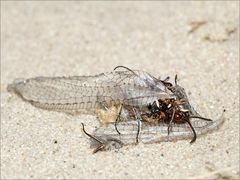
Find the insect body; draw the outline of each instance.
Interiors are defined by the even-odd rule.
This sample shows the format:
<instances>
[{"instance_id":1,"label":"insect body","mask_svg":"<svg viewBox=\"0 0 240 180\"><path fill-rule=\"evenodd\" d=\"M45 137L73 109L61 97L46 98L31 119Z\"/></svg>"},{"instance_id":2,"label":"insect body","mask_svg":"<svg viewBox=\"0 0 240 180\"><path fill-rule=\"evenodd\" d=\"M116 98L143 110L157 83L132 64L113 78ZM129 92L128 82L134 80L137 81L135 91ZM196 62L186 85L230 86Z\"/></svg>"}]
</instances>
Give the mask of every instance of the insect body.
<instances>
[{"instance_id":1,"label":"insect body","mask_svg":"<svg viewBox=\"0 0 240 180\"><path fill-rule=\"evenodd\" d=\"M190 119L193 118L198 118L207 121L212 121L211 119L205 118L200 116L193 108L190 104L186 94L184 88L183 88L177 84L177 76L175 76L175 86L174 86L170 83L165 83L168 88L175 96L174 98L159 99L148 105L148 109L151 111L145 115L143 115L143 120L150 123L154 123L156 124L160 122L162 123L163 122L168 124L168 135L170 132L173 124L178 124L187 123L190 127L192 130L193 134L193 138L190 143L196 142L195 141L197 136L193 126L192 125Z\"/></svg>"},{"instance_id":2,"label":"insect body","mask_svg":"<svg viewBox=\"0 0 240 180\"><path fill-rule=\"evenodd\" d=\"M39 77L14 81L12 84L8 85L8 90L14 92L27 101L36 106L44 109L64 112L73 114L80 113L95 113L98 117L101 124L104 125L99 129L109 131L108 127L112 127L113 124L118 135L122 135L121 128L119 131L116 127L118 121L120 118L120 127L124 127L124 132L132 134L129 130L131 123L126 122L137 119L136 123L138 128L135 135L136 143L139 135L141 140L140 124L142 122L144 126L149 125L158 128L167 125L167 132L169 137L182 136L181 132L173 136L170 134L174 132L174 128L179 125L188 125L191 129L193 133L193 138L191 143L195 141L197 134L190 120L196 118L208 121L212 120L200 116L193 108L190 104L184 89L177 84L177 76L174 87L169 81L169 76L164 80L157 79L148 73L141 71L137 71L124 67L128 70L118 71L116 69L124 66L117 66L113 72L105 73L93 76L54 77ZM111 138L112 132L98 142L104 150L104 144L109 144L108 141L114 141L113 145L115 146L122 139L115 140ZM97 137L101 138L101 134L97 134ZM125 121L121 121L123 116ZM83 131L89 136L86 131ZM146 129L143 131L146 133ZM126 134L124 137L128 137ZM145 136L150 138L150 136Z\"/></svg>"}]
</instances>

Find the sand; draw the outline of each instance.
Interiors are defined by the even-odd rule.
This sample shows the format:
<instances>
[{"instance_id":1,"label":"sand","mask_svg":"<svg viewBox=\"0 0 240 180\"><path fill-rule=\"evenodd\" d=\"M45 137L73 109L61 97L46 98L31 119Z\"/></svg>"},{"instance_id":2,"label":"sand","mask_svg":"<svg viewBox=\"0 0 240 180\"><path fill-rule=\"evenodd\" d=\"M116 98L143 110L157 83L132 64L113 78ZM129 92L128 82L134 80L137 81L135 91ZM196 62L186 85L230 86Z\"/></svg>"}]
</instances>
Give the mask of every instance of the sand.
<instances>
[{"instance_id":1,"label":"sand","mask_svg":"<svg viewBox=\"0 0 240 180\"><path fill-rule=\"evenodd\" d=\"M239 178L239 34L239 2L155 2L108 2L1 2L1 179L24 178L31 179L60 178L72 179L119 178L123 179L136 178L141 179L152 178L157 179L174 178ZM217 120L225 107L226 122L220 129L197 139L195 143L190 145L188 140L155 144L140 144L136 146L126 146L118 151L102 152L93 155L89 145L89 139L82 133L81 122L85 123L87 129L90 133L99 125L95 116L87 115L72 116L62 113L48 111L36 108L18 97L7 92L5 87L16 78L28 78L38 76L55 76L92 75L112 70L116 65L123 65L133 69L138 69L146 71L157 77L163 77L170 76L172 81L175 74L179 76L179 84L185 88L189 95L190 101L202 116Z\"/></svg>"}]
</instances>

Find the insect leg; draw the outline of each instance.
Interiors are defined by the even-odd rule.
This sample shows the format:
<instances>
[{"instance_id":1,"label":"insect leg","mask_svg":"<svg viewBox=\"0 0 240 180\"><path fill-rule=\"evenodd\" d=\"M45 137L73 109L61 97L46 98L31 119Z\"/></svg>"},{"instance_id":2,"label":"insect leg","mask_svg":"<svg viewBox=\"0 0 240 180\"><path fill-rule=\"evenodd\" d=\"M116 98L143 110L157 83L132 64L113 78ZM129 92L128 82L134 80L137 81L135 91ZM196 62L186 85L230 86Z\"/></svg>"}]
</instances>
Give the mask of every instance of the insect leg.
<instances>
[{"instance_id":1,"label":"insect leg","mask_svg":"<svg viewBox=\"0 0 240 180\"><path fill-rule=\"evenodd\" d=\"M170 128L172 128L172 123L174 119L175 113L175 109L173 109L173 111L171 119L168 125L168 136L170 133Z\"/></svg>"},{"instance_id":2,"label":"insect leg","mask_svg":"<svg viewBox=\"0 0 240 180\"><path fill-rule=\"evenodd\" d=\"M106 145L104 145L106 144L97 138L93 136L85 131L85 128L83 123L80 124L82 124L83 132L88 136L96 141L100 144L96 149L94 149L93 153L95 153L102 149L104 149Z\"/></svg>"},{"instance_id":3,"label":"insect leg","mask_svg":"<svg viewBox=\"0 0 240 180\"><path fill-rule=\"evenodd\" d=\"M191 116L188 118L196 118L201 119L207 121L212 121L212 119L206 118L199 116Z\"/></svg>"},{"instance_id":4,"label":"insect leg","mask_svg":"<svg viewBox=\"0 0 240 180\"><path fill-rule=\"evenodd\" d=\"M133 109L134 113L135 113L135 117L138 123L138 125L137 129L138 127L137 131L136 140L136 144L138 144L139 140L140 129L141 121L141 116L138 111L137 113L134 107Z\"/></svg>"},{"instance_id":5,"label":"insect leg","mask_svg":"<svg viewBox=\"0 0 240 180\"><path fill-rule=\"evenodd\" d=\"M100 144L98 147L93 150L93 154L94 154L101 150L105 148L105 144Z\"/></svg>"},{"instance_id":6,"label":"insect leg","mask_svg":"<svg viewBox=\"0 0 240 180\"><path fill-rule=\"evenodd\" d=\"M85 131L85 127L83 123L81 123L82 125L83 131L86 135L100 143L103 144L103 142L90 134Z\"/></svg>"},{"instance_id":7,"label":"insect leg","mask_svg":"<svg viewBox=\"0 0 240 180\"><path fill-rule=\"evenodd\" d=\"M137 119L138 125L137 133L136 138L136 143L137 145L139 141L140 127L140 119Z\"/></svg>"},{"instance_id":8,"label":"insect leg","mask_svg":"<svg viewBox=\"0 0 240 180\"><path fill-rule=\"evenodd\" d=\"M192 140L190 142L191 144L196 141L197 136L195 130L192 125L190 121L188 120L186 120L184 121L188 123L190 127L193 132L193 136L194 135Z\"/></svg>"},{"instance_id":9,"label":"insect leg","mask_svg":"<svg viewBox=\"0 0 240 180\"><path fill-rule=\"evenodd\" d=\"M121 117L119 116L121 116L122 108L123 105L121 104L119 112L116 120L114 124L115 128L115 129L119 135L121 134L117 128L117 124Z\"/></svg>"}]
</instances>

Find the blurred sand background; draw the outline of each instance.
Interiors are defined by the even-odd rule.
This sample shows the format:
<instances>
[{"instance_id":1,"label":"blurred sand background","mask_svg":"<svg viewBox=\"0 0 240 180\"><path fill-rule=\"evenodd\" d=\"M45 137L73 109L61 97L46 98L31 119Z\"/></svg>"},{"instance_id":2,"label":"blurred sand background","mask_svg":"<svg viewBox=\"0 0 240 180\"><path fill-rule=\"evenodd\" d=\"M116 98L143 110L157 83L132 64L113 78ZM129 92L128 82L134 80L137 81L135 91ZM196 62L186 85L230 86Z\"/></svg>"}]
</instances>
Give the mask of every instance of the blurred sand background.
<instances>
[{"instance_id":1,"label":"blurred sand background","mask_svg":"<svg viewBox=\"0 0 240 180\"><path fill-rule=\"evenodd\" d=\"M20 178L65 178L69 179L78 178L208 178L239 178L239 27L239 2L148 2L105 2L1 2L1 179ZM193 145L189 145L189 140L156 144L129 146L123 148L118 151L104 152L93 154L89 147L89 140L82 132L80 123L84 122L89 133L98 125L96 118L89 115L71 116L63 113L53 112L38 109L6 91L6 86L16 78L28 78L38 76L54 76L91 75L113 70L116 65L123 65L133 69L138 69L146 71L157 77L173 76L178 73L179 82L187 91L194 107L199 111L202 116L217 120L220 116L224 107L227 111L225 115L227 120L220 130L199 138Z\"/></svg>"}]
</instances>

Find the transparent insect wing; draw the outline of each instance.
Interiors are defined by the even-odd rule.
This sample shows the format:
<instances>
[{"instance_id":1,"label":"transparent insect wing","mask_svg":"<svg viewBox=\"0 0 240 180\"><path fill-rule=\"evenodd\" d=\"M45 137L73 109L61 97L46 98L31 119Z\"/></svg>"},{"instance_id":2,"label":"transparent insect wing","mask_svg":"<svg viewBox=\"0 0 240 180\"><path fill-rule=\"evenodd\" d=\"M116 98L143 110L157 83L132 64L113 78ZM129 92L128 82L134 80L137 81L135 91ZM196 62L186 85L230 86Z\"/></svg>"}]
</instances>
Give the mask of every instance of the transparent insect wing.
<instances>
[{"instance_id":1,"label":"transparent insect wing","mask_svg":"<svg viewBox=\"0 0 240 180\"><path fill-rule=\"evenodd\" d=\"M139 142L148 143L156 143L169 141L173 141L185 139L192 139L193 133L188 124L173 124L172 131L169 135L168 132L168 124L164 123L158 125L154 125L144 122L141 123L139 138ZM121 133L119 136L115 129L114 124L109 124L105 126L100 127L94 131L93 135L99 137L106 139L105 137L120 140L124 145L135 144L136 142L136 138L138 130L138 122L135 120L132 121L118 122L118 128ZM218 129L221 127L225 120L224 112L219 119L214 121L203 121L200 119L192 119L192 125L196 132L197 137Z\"/></svg>"},{"instance_id":2,"label":"transparent insect wing","mask_svg":"<svg viewBox=\"0 0 240 180\"><path fill-rule=\"evenodd\" d=\"M84 76L62 77L39 77L28 79L11 84L8 86L8 90L16 92L19 95L25 100L30 102L34 105L41 108L72 113L85 111L92 112L91 110L95 110L101 102L113 103L120 103L131 106L138 106L136 107L145 106L156 99L164 96L169 97L169 93L161 82L157 82L156 79L147 73L140 71L136 71L136 74L130 71L112 71L114 72L104 73L93 76Z\"/></svg>"},{"instance_id":3,"label":"transparent insect wing","mask_svg":"<svg viewBox=\"0 0 240 180\"><path fill-rule=\"evenodd\" d=\"M200 116L191 105L187 96L186 92L184 88L178 85L175 85L173 89L174 89L174 92L175 96L184 101L183 105L182 105L184 110L189 110L190 114L196 116Z\"/></svg>"},{"instance_id":4,"label":"transparent insect wing","mask_svg":"<svg viewBox=\"0 0 240 180\"><path fill-rule=\"evenodd\" d=\"M136 81L140 86L140 84L146 87L148 87L154 89L163 91L167 91L167 89L165 85L160 81L159 80L148 73L143 71L134 71L138 76L139 77L137 81Z\"/></svg>"}]
</instances>

